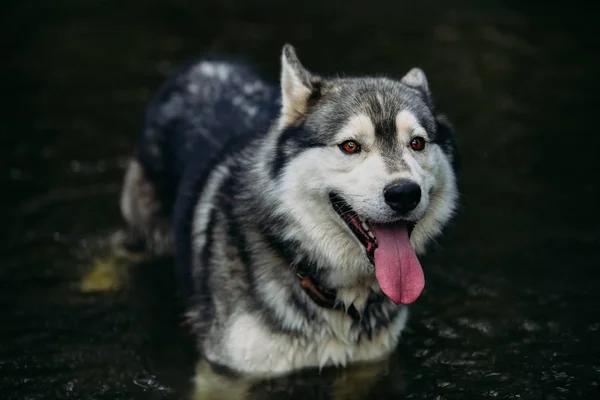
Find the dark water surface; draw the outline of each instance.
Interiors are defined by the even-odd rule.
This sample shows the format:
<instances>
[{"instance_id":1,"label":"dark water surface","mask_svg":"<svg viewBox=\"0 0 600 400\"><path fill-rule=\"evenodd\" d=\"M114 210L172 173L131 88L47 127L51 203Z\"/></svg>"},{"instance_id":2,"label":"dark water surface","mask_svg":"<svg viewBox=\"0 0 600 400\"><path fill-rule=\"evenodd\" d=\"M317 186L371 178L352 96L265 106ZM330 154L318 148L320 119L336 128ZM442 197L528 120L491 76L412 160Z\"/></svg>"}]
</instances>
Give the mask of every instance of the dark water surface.
<instances>
[{"instance_id":1,"label":"dark water surface","mask_svg":"<svg viewBox=\"0 0 600 400\"><path fill-rule=\"evenodd\" d=\"M267 75L276 80L280 47L286 41L293 43L307 68L324 73L384 73L401 76L415 64L426 70L438 104L457 126L463 160L460 178L462 201L460 214L437 247L423 260L427 281L426 291L413 307L409 327L398 350L388 364L341 371L307 372L290 378L252 384L203 377L236 398L250 386L251 398L371 399L387 398L434 399L493 398L526 399L596 399L600 382L600 212L598 101L600 74L597 10L576 2L540 6L543 2L385 2L184 1L22 1L3 3L0 21L2 52L0 67L0 180L2 188L0 270L0 399L186 399L194 365L194 350L178 324L167 260L153 262L128 259L111 247L111 237L123 226L116 206L124 165L140 126L143 108L166 75L178 64L206 50L240 54L257 63Z\"/></svg>"}]
</instances>

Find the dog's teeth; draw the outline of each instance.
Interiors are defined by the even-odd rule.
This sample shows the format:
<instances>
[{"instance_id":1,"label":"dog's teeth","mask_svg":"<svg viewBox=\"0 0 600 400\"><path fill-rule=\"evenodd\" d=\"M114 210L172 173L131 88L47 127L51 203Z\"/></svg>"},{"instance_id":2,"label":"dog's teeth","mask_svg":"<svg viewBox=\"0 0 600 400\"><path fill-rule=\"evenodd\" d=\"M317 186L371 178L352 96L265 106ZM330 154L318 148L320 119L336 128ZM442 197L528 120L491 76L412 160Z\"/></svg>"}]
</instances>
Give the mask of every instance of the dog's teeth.
<instances>
[{"instance_id":1,"label":"dog's teeth","mask_svg":"<svg viewBox=\"0 0 600 400\"><path fill-rule=\"evenodd\" d=\"M370 231L367 232L369 236L373 239L375 239L375 238L374 234Z\"/></svg>"},{"instance_id":2,"label":"dog's teeth","mask_svg":"<svg viewBox=\"0 0 600 400\"><path fill-rule=\"evenodd\" d=\"M361 222L361 225L364 230L368 232L369 230L368 226L365 222Z\"/></svg>"}]
</instances>

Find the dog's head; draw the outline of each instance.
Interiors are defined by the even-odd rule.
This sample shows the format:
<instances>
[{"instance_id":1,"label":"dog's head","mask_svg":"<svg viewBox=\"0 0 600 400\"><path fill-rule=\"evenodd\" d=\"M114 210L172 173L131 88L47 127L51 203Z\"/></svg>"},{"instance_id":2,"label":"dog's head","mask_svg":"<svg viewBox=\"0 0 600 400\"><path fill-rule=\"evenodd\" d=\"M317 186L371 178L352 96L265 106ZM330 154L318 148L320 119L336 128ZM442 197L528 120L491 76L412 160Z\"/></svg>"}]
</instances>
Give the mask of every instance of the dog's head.
<instances>
[{"instance_id":1,"label":"dog's head","mask_svg":"<svg viewBox=\"0 0 600 400\"><path fill-rule=\"evenodd\" d=\"M412 69L399 81L386 78L339 78L327 79L311 74L301 65L292 46L283 47L281 80L282 108L276 131L276 143L271 168L272 177L278 182L279 212L284 213L287 221L286 238L298 244L299 251L320 269L328 284L338 288L354 285L375 275L382 290L396 303L410 303L418 297L424 285L423 273L415 253L422 253L430 240L439 234L454 212L458 197L454 169L455 161L453 133L447 121L435 113L426 77L420 69Z\"/></svg>"}]
</instances>

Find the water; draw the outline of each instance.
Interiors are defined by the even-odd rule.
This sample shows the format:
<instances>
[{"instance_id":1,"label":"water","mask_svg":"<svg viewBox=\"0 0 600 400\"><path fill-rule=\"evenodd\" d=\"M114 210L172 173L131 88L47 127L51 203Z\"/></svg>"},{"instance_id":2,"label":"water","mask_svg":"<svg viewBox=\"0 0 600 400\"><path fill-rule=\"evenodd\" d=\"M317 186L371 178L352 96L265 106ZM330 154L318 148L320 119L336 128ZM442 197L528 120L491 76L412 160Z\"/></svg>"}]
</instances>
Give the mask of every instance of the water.
<instances>
[{"instance_id":1,"label":"water","mask_svg":"<svg viewBox=\"0 0 600 400\"><path fill-rule=\"evenodd\" d=\"M139 130L144 106L166 75L179 63L206 50L240 54L257 63L269 77L277 78L279 49L285 40L293 43L306 67L322 73L386 73L400 76L416 64L427 72L437 103L457 127L462 157L460 214L436 248L423 260L427 281L426 292L413 307L409 326L397 352L387 364L341 371L307 372L284 379L253 383L225 381L204 371L202 388L211 383L235 398L250 391L250 398L357 398L463 399L467 398L574 399L597 398L600 379L599 247L598 178L600 134L595 123L600 85L595 9L577 1L559 6L516 1L444 2L300 2L168 1L73 1L47 2L32 0L8 3L0 17L3 47L0 124L0 176L2 188L0 264L0 399L188 399L194 367L194 346L178 324L168 260L131 260L112 248L111 239L122 225L116 203L124 165Z\"/></svg>"}]
</instances>

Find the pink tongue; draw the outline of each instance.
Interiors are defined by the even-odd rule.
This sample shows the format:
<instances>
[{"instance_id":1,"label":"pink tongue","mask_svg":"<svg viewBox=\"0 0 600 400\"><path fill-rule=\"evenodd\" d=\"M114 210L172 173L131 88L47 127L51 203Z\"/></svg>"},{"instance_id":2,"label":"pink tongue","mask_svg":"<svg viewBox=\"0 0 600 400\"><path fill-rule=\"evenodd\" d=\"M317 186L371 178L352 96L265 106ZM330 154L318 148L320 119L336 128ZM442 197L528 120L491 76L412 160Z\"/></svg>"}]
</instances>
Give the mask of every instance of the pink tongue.
<instances>
[{"instance_id":1,"label":"pink tongue","mask_svg":"<svg viewBox=\"0 0 600 400\"><path fill-rule=\"evenodd\" d=\"M406 224L381 225L371 224L369 228L373 231L377 239L378 246L374 254L376 277L383 292L395 303L409 304L415 301L423 290L425 284L423 271L409 240Z\"/></svg>"}]
</instances>

